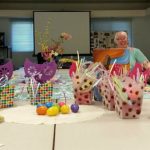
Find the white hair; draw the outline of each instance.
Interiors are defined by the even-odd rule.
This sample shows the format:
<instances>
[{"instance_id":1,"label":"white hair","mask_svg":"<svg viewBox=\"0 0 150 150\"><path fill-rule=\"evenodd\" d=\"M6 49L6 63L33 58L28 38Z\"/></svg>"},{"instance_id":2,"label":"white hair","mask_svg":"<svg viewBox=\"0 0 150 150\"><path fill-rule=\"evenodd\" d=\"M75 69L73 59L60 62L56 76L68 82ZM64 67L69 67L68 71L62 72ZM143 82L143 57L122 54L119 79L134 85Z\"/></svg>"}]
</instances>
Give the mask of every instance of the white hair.
<instances>
[{"instance_id":1,"label":"white hair","mask_svg":"<svg viewBox=\"0 0 150 150\"><path fill-rule=\"evenodd\" d=\"M120 32L116 32L114 39L114 42L117 44L118 37L121 35L122 35L128 38L127 32L123 31L118 31Z\"/></svg>"}]
</instances>

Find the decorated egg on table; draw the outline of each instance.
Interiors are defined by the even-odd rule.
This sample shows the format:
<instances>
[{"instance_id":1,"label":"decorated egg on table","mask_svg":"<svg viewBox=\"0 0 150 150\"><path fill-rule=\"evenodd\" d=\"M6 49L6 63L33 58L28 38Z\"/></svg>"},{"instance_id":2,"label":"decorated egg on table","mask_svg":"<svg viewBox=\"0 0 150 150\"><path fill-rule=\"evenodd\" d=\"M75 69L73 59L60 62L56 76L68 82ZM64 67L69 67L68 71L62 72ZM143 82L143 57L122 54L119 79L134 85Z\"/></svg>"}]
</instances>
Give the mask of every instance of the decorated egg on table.
<instances>
[{"instance_id":1,"label":"decorated egg on table","mask_svg":"<svg viewBox=\"0 0 150 150\"><path fill-rule=\"evenodd\" d=\"M57 108L59 107L53 106L47 109L47 115L50 116L55 116L59 114L59 109Z\"/></svg>"},{"instance_id":2,"label":"decorated egg on table","mask_svg":"<svg viewBox=\"0 0 150 150\"><path fill-rule=\"evenodd\" d=\"M47 108L49 108L53 106L53 102L48 102L45 104Z\"/></svg>"},{"instance_id":3,"label":"decorated egg on table","mask_svg":"<svg viewBox=\"0 0 150 150\"><path fill-rule=\"evenodd\" d=\"M37 104L37 108L41 106L45 106L46 105L39 103L41 104Z\"/></svg>"},{"instance_id":4,"label":"decorated egg on table","mask_svg":"<svg viewBox=\"0 0 150 150\"><path fill-rule=\"evenodd\" d=\"M58 104L54 104L53 107L57 107L60 112L60 106Z\"/></svg>"},{"instance_id":5,"label":"decorated egg on table","mask_svg":"<svg viewBox=\"0 0 150 150\"><path fill-rule=\"evenodd\" d=\"M68 105L64 105L59 109L61 109L61 113L64 114L68 114L70 111L70 109Z\"/></svg>"},{"instance_id":6,"label":"decorated egg on table","mask_svg":"<svg viewBox=\"0 0 150 150\"><path fill-rule=\"evenodd\" d=\"M66 102L62 102L62 101L57 104L61 107L66 104L64 103Z\"/></svg>"},{"instance_id":7,"label":"decorated egg on table","mask_svg":"<svg viewBox=\"0 0 150 150\"><path fill-rule=\"evenodd\" d=\"M79 105L77 104L72 104L71 107L72 112L77 113L79 109Z\"/></svg>"},{"instance_id":8,"label":"decorated egg on table","mask_svg":"<svg viewBox=\"0 0 150 150\"><path fill-rule=\"evenodd\" d=\"M36 111L38 115L45 115L47 111L47 107L45 106L40 106L36 108Z\"/></svg>"}]
</instances>

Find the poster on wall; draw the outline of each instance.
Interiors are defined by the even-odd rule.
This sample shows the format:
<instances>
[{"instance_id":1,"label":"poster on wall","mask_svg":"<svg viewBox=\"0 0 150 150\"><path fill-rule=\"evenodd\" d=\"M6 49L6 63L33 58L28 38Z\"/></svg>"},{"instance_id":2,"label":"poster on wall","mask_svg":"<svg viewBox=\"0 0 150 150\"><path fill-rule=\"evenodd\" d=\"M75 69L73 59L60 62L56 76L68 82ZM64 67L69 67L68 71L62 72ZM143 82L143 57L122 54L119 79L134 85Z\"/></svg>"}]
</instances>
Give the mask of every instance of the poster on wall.
<instances>
[{"instance_id":1,"label":"poster on wall","mask_svg":"<svg viewBox=\"0 0 150 150\"><path fill-rule=\"evenodd\" d=\"M95 48L105 48L103 49L108 48L112 48L116 47L115 43L114 42L115 33L116 33L115 31L107 32L97 32L93 31L95 32L91 32L91 51Z\"/></svg>"},{"instance_id":2,"label":"poster on wall","mask_svg":"<svg viewBox=\"0 0 150 150\"><path fill-rule=\"evenodd\" d=\"M99 31L97 32L98 31L95 31L91 32L91 38L90 36L91 40L91 51L93 51L93 49L97 48L106 49L111 48L115 48L116 46L115 42L114 41L115 36L116 32L119 32L117 31L112 31L108 32L110 31L106 32ZM127 32L126 30L125 32Z\"/></svg>"}]
</instances>

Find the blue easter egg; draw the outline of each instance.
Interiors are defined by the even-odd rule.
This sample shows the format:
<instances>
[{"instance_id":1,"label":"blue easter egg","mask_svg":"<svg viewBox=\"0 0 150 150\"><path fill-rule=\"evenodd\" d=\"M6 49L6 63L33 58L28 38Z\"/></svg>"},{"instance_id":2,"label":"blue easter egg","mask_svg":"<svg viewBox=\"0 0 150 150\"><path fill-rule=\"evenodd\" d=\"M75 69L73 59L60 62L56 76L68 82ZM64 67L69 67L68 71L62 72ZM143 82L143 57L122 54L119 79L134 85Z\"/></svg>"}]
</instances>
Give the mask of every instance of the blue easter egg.
<instances>
[{"instance_id":1,"label":"blue easter egg","mask_svg":"<svg viewBox=\"0 0 150 150\"><path fill-rule=\"evenodd\" d=\"M48 102L44 105L48 108L49 108L53 106L53 102Z\"/></svg>"},{"instance_id":2,"label":"blue easter egg","mask_svg":"<svg viewBox=\"0 0 150 150\"><path fill-rule=\"evenodd\" d=\"M37 104L37 108L45 105L43 104Z\"/></svg>"}]
</instances>

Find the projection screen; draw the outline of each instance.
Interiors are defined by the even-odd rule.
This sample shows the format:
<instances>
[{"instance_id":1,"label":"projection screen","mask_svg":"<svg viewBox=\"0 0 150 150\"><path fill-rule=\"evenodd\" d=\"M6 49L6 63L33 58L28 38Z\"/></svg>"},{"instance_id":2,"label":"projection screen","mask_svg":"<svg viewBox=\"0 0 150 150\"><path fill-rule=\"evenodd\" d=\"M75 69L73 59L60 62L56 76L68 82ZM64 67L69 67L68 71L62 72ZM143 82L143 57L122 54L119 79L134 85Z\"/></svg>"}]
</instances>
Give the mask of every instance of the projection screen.
<instances>
[{"instance_id":1,"label":"projection screen","mask_svg":"<svg viewBox=\"0 0 150 150\"><path fill-rule=\"evenodd\" d=\"M63 45L64 50L64 54L76 54L77 50L78 50L80 54L90 54L90 12L49 12L35 11L34 13L33 11L34 17L34 42L35 54L36 54L41 51L41 44L40 46L41 40L46 41L47 39L47 41L50 46L52 42L52 38L54 40L58 40L57 39L62 32L66 32L72 35L72 39L64 42ZM45 39L44 40L45 33L48 33L47 38Z\"/></svg>"}]
</instances>

